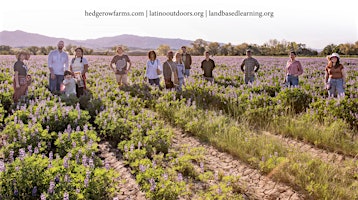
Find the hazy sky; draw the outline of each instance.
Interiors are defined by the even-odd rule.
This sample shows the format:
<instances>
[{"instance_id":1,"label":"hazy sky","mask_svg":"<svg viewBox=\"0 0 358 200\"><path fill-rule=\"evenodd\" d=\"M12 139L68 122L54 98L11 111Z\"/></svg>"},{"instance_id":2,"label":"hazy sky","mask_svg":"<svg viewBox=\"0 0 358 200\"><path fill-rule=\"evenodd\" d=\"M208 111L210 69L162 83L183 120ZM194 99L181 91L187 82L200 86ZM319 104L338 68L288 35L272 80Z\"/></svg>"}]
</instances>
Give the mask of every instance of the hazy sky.
<instances>
[{"instance_id":1,"label":"hazy sky","mask_svg":"<svg viewBox=\"0 0 358 200\"><path fill-rule=\"evenodd\" d=\"M239 44L245 42L249 43L262 44L270 39L274 39L301 42L312 48L322 48L331 43L335 44L358 41L358 16L356 12L356 1L338 1L328 0L324 1L306 0L297 1L270 0L249 0L245 1L231 0L208 0L204 1L186 0L170 1L156 0L127 0L123 1L113 0L86 1L74 0L49 1L41 0L30 1L26 0L10 0L0 6L0 31L6 30L10 31L19 30L56 37L62 37L70 39L88 39L125 34L132 34L144 36L175 38L194 40L200 38L209 41L215 41L226 43ZM85 11L92 12L100 12L138 12L161 11L201 12L210 11L217 12L221 10L225 11L258 12L273 12L274 17L264 17L260 18L256 16L246 17L242 16L224 17L134 17L102 16L98 18L91 16L85 16Z\"/></svg>"}]
</instances>

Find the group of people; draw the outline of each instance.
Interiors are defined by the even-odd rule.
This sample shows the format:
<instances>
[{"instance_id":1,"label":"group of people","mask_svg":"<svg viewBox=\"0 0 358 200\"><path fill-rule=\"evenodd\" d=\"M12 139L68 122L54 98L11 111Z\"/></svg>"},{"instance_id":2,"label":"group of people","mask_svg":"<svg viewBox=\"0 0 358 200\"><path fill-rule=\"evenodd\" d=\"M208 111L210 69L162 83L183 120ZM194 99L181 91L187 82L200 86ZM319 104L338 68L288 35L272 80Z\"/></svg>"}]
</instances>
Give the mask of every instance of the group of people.
<instances>
[{"instance_id":1,"label":"group of people","mask_svg":"<svg viewBox=\"0 0 358 200\"><path fill-rule=\"evenodd\" d=\"M49 83L49 90L53 93L64 93L68 96L71 95L82 96L86 90L86 76L89 66L87 59L83 57L84 52L81 47L75 48L75 57L69 62L68 54L63 50L64 46L64 42L59 40L56 50L51 51L48 57L48 67L50 72ZM167 55L167 59L162 65L157 56L155 51L148 51L148 60L146 64L145 80L150 84L160 87L160 78L162 74L163 76L166 89L174 89L181 91L185 82L185 78L189 77L192 63L192 56L187 51L185 46L181 46L181 52L168 51ZM327 56L328 63L325 68L325 85L328 92L329 96L343 96L344 92L346 73L343 66L340 62L340 57L337 53ZM31 83L32 79L28 72L28 68L25 63L25 60L29 60L30 54L26 52L22 51L17 54L17 60L14 65L14 92L13 99L16 104L22 96L27 94L28 87ZM118 85L128 85L128 73L131 69L132 63L128 55L124 54L124 49L120 45L116 50L116 54L112 59L110 63L110 67L115 74ZM300 61L296 60L296 53L291 51L285 69L285 85L296 87L299 83L299 76L303 74L303 68ZM246 52L246 57L242 62L240 66L241 70L244 74L244 80L246 84L254 83L255 78L255 74L260 68L260 64L256 59L252 57L252 52L249 48ZM201 63L200 67L203 72L203 78L210 82L214 82L213 70L216 68L214 60L210 58L210 52L206 51L204 54L205 58Z\"/></svg>"}]
</instances>

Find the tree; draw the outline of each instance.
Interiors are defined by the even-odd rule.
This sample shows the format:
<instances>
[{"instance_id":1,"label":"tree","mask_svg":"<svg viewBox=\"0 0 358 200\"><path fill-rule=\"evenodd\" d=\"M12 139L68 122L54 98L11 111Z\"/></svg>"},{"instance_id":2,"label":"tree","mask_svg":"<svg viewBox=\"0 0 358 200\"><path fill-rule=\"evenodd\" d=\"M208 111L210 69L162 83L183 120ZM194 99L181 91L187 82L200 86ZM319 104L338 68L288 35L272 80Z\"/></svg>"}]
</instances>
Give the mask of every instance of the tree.
<instances>
[{"instance_id":1,"label":"tree","mask_svg":"<svg viewBox=\"0 0 358 200\"><path fill-rule=\"evenodd\" d=\"M210 53L212 55L217 55L219 52L220 48L220 44L217 42L212 42L208 45L207 49Z\"/></svg>"},{"instance_id":2,"label":"tree","mask_svg":"<svg viewBox=\"0 0 358 200\"><path fill-rule=\"evenodd\" d=\"M0 45L0 54L3 55L8 55L13 53L10 46L2 45Z\"/></svg>"},{"instance_id":3,"label":"tree","mask_svg":"<svg viewBox=\"0 0 358 200\"><path fill-rule=\"evenodd\" d=\"M33 55L37 55L37 52L41 49L39 47L35 46L31 46L26 49L31 52Z\"/></svg>"},{"instance_id":4,"label":"tree","mask_svg":"<svg viewBox=\"0 0 358 200\"><path fill-rule=\"evenodd\" d=\"M205 40L201 39L196 39L192 44L191 42L193 51L192 54L195 55L203 55L207 47L207 42Z\"/></svg>"},{"instance_id":5,"label":"tree","mask_svg":"<svg viewBox=\"0 0 358 200\"><path fill-rule=\"evenodd\" d=\"M157 51L159 56L160 55L167 55L167 52L170 51L170 46L169 46L165 44L161 44L158 48Z\"/></svg>"}]
</instances>

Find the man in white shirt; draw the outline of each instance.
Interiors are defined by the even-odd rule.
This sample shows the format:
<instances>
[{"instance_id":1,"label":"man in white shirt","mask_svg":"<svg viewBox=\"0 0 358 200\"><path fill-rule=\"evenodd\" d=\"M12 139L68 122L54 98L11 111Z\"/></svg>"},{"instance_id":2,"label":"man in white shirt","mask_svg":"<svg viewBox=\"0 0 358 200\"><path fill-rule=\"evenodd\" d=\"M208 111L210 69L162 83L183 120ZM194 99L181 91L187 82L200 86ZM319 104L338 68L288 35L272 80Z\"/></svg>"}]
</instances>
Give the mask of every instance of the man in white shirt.
<instances>
[{"instance_id":1,"label":"man in white shirt","mask_svg":"<svg viewBox=\"0 0 358 200\"><path fill-rule=\"evenodd\" d=\"M64 46L64 42L63 41L59 41L57 45L57 50L55 50L51 51L48 57L48 66L50 71L49 88L51 92L60 91L60 87L64 79L64 74L65 70L68 70L69 66L69 62L68 55L67 53L63 51Z\"/></svg>"}]
</instances>

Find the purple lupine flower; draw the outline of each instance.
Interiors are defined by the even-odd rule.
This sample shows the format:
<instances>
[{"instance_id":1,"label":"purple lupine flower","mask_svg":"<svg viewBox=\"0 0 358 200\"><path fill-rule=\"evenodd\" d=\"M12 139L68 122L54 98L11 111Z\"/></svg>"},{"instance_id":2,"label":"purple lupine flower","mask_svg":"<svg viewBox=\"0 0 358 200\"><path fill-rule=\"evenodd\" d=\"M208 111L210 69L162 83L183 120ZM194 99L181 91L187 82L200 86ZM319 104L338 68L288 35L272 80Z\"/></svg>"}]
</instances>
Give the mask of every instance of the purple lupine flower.
<instances>
[{"instance_id":1,"label":"purple lupine flower","mask_svg":"<svg viewBox=\"0 0 358 200\"><path fill-rule=\"evenodd\" d=\"M37 193L37 186L34 186L33 190L32 191L32 196L35 197Z\"/></svg>"},{"instance_id":2,"label":"purple lupine flower","mask_svg":"<svg viewBox=\"0 0 358 200\"><path fill-rule=\"evenodd\" d=\"M168 175L169 174L165 173L163 175L164 180L168 180Z\"/></svg>"},{"instance_id":3,"label":"purple lupine flower","mask_svg":"<svg viewBox=\"0 0 358 200\"><path fill-rule=\"evenodd\" d=\"M156 161L154 159L152 162L152 167L155 168L156 166Z\"/></svg>"},{"instance_id":4,"label":"purple lupine flower","mask_svg":"<svg viewBox=\"0 0 358 200\"><path fill-rule=\"evenodd\" d=\"M69 195L66 191L64 194L64 196L63 200L69 200Z\"/></svg>"},{"instance_id":5,"label":"purple lupine flower","mask_svg":"<svg viewBox=\"0 0 358 200\"><path fill-rule=\"evenodd\" d=\"M5 164L1 159L0 161L0 172L4 172L6 169Z\"/></svg>"},{"instance_id":6,"label":"purple lupine flower","mask_svg":"<svg viewBox=\"0 0 358 200\"><path fill-rule=\"evenodd\" d=\"M128 152L128 148L126 144L124 147L124 151L127 152Z\"/></svg>"},{"instance_id":7,"label":"purple lupine flower","mask_svg":"<svg viewBox=\"0 0 358 200\"><path fill-rule=\"evenodd\" d=\"M140 163L139 168L141 172L145 172L146 171L146 167L141 164Z\"/></svg>"},{"instance_id":8,"label":"purple lupine flower","mask_svg":"<svg viewBox=\"0 0 358 200\"><path fill-rule=\"evenodd\" d=\"M109 167L109 163L106 162L105 165L106 170L109 170L110 166Z\"/></svg>"},{"instance_id":9,"label":"purple lupine flower","mask_svg":"<svg viewBox=\"0 0 358 200\"><path fill-rule=\"evenodd\" d=\"M48 193L52 194L54 191L55 183L52 181L50 181L50 185L48 191Z\"/></svg>"},{"instance_id":10,"label":"purple lupine flower","mask_svg":"<svg viewBox=\"0 0 358 200\"><path fill-rule=\"evenodd\" d=\"M89 161L89 166L92 168L94 168L94 162L92 158L90 158Z\"/></svg>"},{"instance_id":11,"label":"purple lupine flower","mask_svg":"<svg viewBox=\"0 0 358 200\"><path fill-rule=\"evenodd\" d=\"M83 155L82 160L82 166L83 164L86 168L87 164L87 156L85 155Z\"/></svg>"},{"instance_id":12,"label":"purple lupine flower","mask_svg":"<svg viewBox=\"0 0 358 200\"><path fill-rule=\"evenodd\" d=\"M29 145L28 147L28 151L31 156L33 151L32 150L32 145Z\"/></svg>"},{"instance_id":13,"label":"purple lupine flower","mask_svg":"<svg viewBox=\"0 0 358 200\"><path fill-rule=\"evenodd\" d=\"M50 161L48 165L48 169L52 168L52 162Z\"/></svg>"},{"instance_id":14,"label":"purple lupine flower","mask_svg":"<svg viewBox=\"0 0 358 200\"><path fill-rule=\"evenodd\" d=\"M222 189L219 187L217 190L218 194L221 194L222 193Z\"/></svg>"},{"instance_id":15,"label":"purple lupine flower","mask_svg":"<svg viewBox=\"0 0 358 200\"><path fill-rule=\"evenodd\" d=\"M34 150L34 154L38 154L39 152L39 151L38 147L35 147Z\"/></svg>"},{"instance_id":16,"label":"purple lupine flower","mask_svg":"<svg viewBox=\"0 0 358 200\"><path fill-rule=\"evenodd\" d=\"M64 169L65 167L67 169L69 166L68 162L68 158L66 157L64 157L63 162Z\"/></svg>"},{"instance_id":17,"label":"purple lupine flower","mask_svg":"<svg viewBox=\"0 0 358 200\"><path fill-rule=\"evenodd\" d=\"M19 156L20 160L23 160L26 154L24 148L20 148L22 149L19 149Z\"/></svg>"},{"instance_id":18,"label":"purple lupine flower","mask_svg":"<svg viewBox=\"0 0 358 200\"><path fill-rule=\"evenodd\" d=\"M14 151L12 150L11 149L9 153L9 157L11 164L14 160Z\"/></svg>"},{"instance_id":19,"label":"purple lupine flower","mask_svg":"<svg viewBox=\"0 0 358 200\"><path fill-rule=\"evenodd\" d=\"M17 171L19 171L20 167L19 169L19 166L16 166L15 169Z\"/></svg>"},{"instance_id":20,"label":"purple lupine flower","mask_svg":"<svg viewBox=\"0 0 358 200\"><path fill-rule=\"evenodd\" d=\"M46 200L46 196L43 192L40 197L41 200Z\"/></svg>"},{"instance_id":21,"label":"purple lupine flower","mask_svg":"<svg viewBox=\"0 0 358 200\"><path fill-rule=\"evenodd\" d=\"M84 186L87 187L88 185L89 179L86 177L84 181Z\"/></svg>"},{"instance_id":22,"label":"purple lupine flower","mask_svg":"<svg viewBox=\"0 0 358 200\"><path fill-rule=\"evenodd\" d=\"M70 178L68 174L65 174L64 178L64 182L70 182Z\"/></svg>"},{"instance_id":23,"label":"purple lupine flower","mask_svg":"<svg viewBox=\"0 0 358 200\"><path fill-rule=\"evenodd\" d=\"M139 140L138 145L138 149L140 149L142 145L142 144Z\"/></svg>"},{"instance_id":24,"label":"purple lupine flower","mask_svg":"<svg viewBox=\"0 0 358 200\"><path fill-rule=\"evenodd\" d=\"M77 194L80 193L80 189L78 188L76 188L76 192Z\"/></svg>"},{"instance_id":25,"label":"purple lupine flower","mask_svg":"<svg viewBox=\"0 0 358 200\"><path fill-rule=\"evenodd\" d=\"M156 187L156 183L154 179L152 177L149 181L150 185L151 183L150 191L154 191Z\"/></svg>"},{"instance_id":26,"label":"purple lupine flower","mask_svg":"<svg viewBox=\"0 0 358 200\"><path fill-rule=\"evenodd\" d=\"M50 151L49 156L49 161L52 161L53 159L53 153L54 152Z\"/></svg>"},{"instance_id":27,"label":"purple lupine flower","mask_svg":"<svg viewBox=\"0 0 358 200\"><path fill-rule=\"evenodd\" d=\"M14 191L14 195L17 196L18 196L18 191L15 187Z\"/></svg>"},{"instance_id":28,"label":"purple lupine flower","mask_svg":"<svg viewBox=\"0 0 358 200\"><path fill-rule=\"evenodd\" d=\"M60 181L60 179L58 175L55 177L55 182L57 185Z\"/></svg>"},{"instance_id":29,"label":"purple lupine flower","mask_svg":"<svg viewBox=\"0 0 358 200\"><path fill-rule=\"evenodd\" d=\"M72 147L75 148L76 148L76 142L74 140L72 143Z\"/></svg>"},{"instance_id":30,"label":"purple lupine flower","mask_svg":"<svg viewBox=\"0 0 358 200\"><path fill-rule=\"evenodd\" d=\"M179 182L183 181L183 177L181 173L178 173L178 180Z\"/></svg>"},{"instance_id":31,"label":"purple lupine flower","mask_svg":"<svg viewBox=\"0 0 358 200\"><path fill-rule=\"evenodd\" d=\"M204 171L204 163L202 162L200 162L200 168L203 173Z\"/></svg>"},{"instance_id":32,"label":"purple lupine flower","mask_svg":"<svg viewBox=\"0 0 358 200\"><path fill-rule=\"evenodd\" d=\"M131 144L130 149L131 153L134 149L134 144Z\"/></svg>"}]
</instances>

